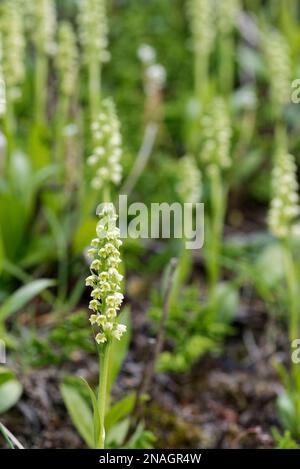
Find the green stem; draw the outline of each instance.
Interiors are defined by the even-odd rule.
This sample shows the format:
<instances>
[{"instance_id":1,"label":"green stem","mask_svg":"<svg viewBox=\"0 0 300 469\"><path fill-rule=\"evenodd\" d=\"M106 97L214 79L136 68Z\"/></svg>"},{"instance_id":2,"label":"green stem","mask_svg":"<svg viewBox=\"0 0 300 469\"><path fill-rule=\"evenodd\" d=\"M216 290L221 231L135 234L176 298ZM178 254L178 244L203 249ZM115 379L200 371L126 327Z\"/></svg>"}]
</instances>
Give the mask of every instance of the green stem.
<instances>
[{"instance_id":1,"label":"green stem","mask_svg":"<svg viewBox=\"0 0 300 469\"><path fill-rule=\"evenodd\" d=\"M103 189L103 202L108 203L111 201L111 197L110 188L109 184L106 184Z\"/></svg>"},{"instance_id":2,"label":"green stem","mask_svg":"<svg viewBox=\"0 0 300 469\"><path fill-rule=\"evenodd\" d=\"M204 94L207 87L208 75L208 68L209 56L206 54L200 54L200 53L196 51L195 60L195 89L196 95L199 100L200 104L202 103Z\"/></svg>"},{"instance_id":3,"label":"green stem","mask_svg":"<svg viewBox=\"0 0 300 469\"><path fill-rule=\"evenodd\" d=\"M108 391L107 387L108 383L108 373L110 350L110 344L109 342L103 346L99 354L100 358L100 366L99 387L98 400L100 420L100 426L99 449L105 449L105 417Z\"/></svg>"},{"instance_id":4,"label":"green stem","mask_svg":"<svg viewBox=\"0 0 300 469\"><path fill-rule=\"evenodd\" d=\"M98 60L91 60L89 64L89 72L88 70L89 78L89 97L90 117L92 123L95 120L100 107L101 91L101 68Z\"/></svg>"},{"instance_id":5,"label":"green stem","mask_svg":"<svg viewBox=\"0 0 300 469\"><path fill-rule=\"evenodd\" d=\"M284 259L286 278L289 297L289 305L290 309L289 320L289 336L290 344L299 337L299 304L298 297L297 278L297 274L295 264L293 260L291 248L289 239L284 241L283 249L284 251ZM300 377L299 368L298 364L294 363L293 362L292 367L293 376L297 392L300 393ZM298 418L300 422L300 400L299 398L298 409Z\"/></svg>"},{"instance_id":6,"label":"green stem","mask_svg":"<svg viewBox=\"0 0 300 469\"><path fill-rule=\"evenodd\" d=\"M288 147L287 134L286 127L284 123L279 119L275 122L275 131L274 135L275 139L275 144L274 146L276 150L274 153L275 155L277 150L278 153L279 152L281 151L286 152Z\"/></svg>"},{"instance_id":7,"label":"green stem","mask_svg":"<svg viewBox=\"0 0 300 469\"><path fill-rule=\"evenodd\" d=\"M45 122L46 111L47 97L47 86L48 64L48 58L43 52L37 51L35 73L35 120L37 124L44 124Z\"/></svg>"},{"instance_id":8,"label":"green stem","mask_svg":"<svg viewBox=\"0 0 300 469\"><path fill-rule=\"evenodd\" d=\"M209 248L208 261L208 270L209 278L210 292L212 295L214 291L219 278L219 263L221 247L221 242L223 230L225 206L224 199L225 201L225 196L221 177L220 170L217 166L213 166L209 172L210 181L211 215L211 227Z\"/></svg>"},{"instance_id":9,"label":"green stem","mask_svg":"<svg viewBox=\"0 0 300 469\"><path fill-rule=\"evenodd\" d=\"M6 153L7 157L5 162L6 168L8 168L10 159L13 151L13 144L16 138L16 123L15 119L14 106L9 91L8 93L6 107L5 119L4 126L5 124L6 144Z\"/></svg>"},{"instance_id":10,"label":"green stem","mask_svg":"<svg viewBox=\"0 0 300 469\"><path fill-rule=\"evenodd\" d=\"M222 94L228 95L232 92L234 79L234 57L233 53L234 47L233 40L233 36L232 32L220 35L219 42L219 83L220 89Z\"/></svg>"},{"instance_id":11,"label":"green stem","mask_svg":"<svg viewBox=\"0 0 300 469\"><path fill-rule=\"evenodd\" d=\"M295 266L292 255L290 245L287 239L284 244L284 257L286 276L287 284L289 295L290 312L289 325L289 337L291 342L298 338L298 329L299 331L298 322L298 303L297 280L297 276Z\"/></svg>"},{"instance_id":12,"label":"green stem","mask_svg":"<svg viewBox=\"0 0 300 469\"><path fill-rule=\"evenodd\" d=\"M64 161L63 154L65 147L65 137L64 132L68 119L68 111L70 107L70 102L68 96L61 94L59 100L57 108L56 125L56 134L55 151L55 155L56 161L61 169L61 173L64 174Z\"/></svg>"}]
</instances>

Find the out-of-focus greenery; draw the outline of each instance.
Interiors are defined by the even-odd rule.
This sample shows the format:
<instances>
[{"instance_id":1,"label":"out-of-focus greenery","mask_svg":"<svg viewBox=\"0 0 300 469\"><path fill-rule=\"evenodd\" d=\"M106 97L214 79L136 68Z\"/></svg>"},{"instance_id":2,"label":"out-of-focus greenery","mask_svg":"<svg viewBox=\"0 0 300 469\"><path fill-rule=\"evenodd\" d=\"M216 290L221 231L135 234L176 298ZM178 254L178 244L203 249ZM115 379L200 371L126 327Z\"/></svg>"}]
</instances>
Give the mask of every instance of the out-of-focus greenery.
<instances>
[{"instance_id":1,"label":"out-of-focus greenery","mask_svg":"<svg viewBox=\"0 0 300 469\"><path fill-rule=\"evenodd\" d=\"M146 315L148 302L151 332L156 333L162 316L161 274L172 257L178 257L179 261L165 332L165 347L158 360L158 371L187 371L206 353L220 353L227 336L235 332L232 324L241 304L240 294L249 284L284 327L288 322L291 298L287 293L283 245L266 232L266 214L271 195L270 174L278 148L294 154L298 165L300 152L300 130L299 105L291 102L292 82L300 73L299 59L300 45L299 4L298 0L236 1L236 16L230 17L230 10L222 9L216 0L212 23L213 36L206 52L195 46L197 36L201 36L206 24L193 25L190 13L192 4L202 7L206 3L192 0L108 0L107 4L110 60L102 66L101 92L104 97L112 96L116 103L122 131L124 182L131 173L149 123L157 125L157 134L149 160L129 197L129 202L140 201L145 203L178 201L177 187L181 180L178 162L183 155L192 153L203 176L201 201L205 203L206 240L202 250L187 254L180 242L161 240L125 240L123 250L126 279L139 277L140 283L136 288L128 288L128 301L142 300L142 314ZM5 339L13 358L24 366L61 365L79 351L94 353L86 311L87 297L83 287L89 266L84 252L94 236L96 219L95 210L104 195L91 189L91 170L86 163L93 149L90 127L91 105L88 87L89 70L82 58L82 47L78 39L78 76L73 94L65 99L61 92L60 75L53 51L44 51L32 21L33 10L27 0L8 0L15 5L16 17L5 10L6 1L0 4L0 27L2 47L1 71L14 70L9 53L10 39L8 21L13 21L11 30L24 38L24 78L21 73L13 87L7 78L7 111L0 119L0 338ZM274 435L279 448L295 448L300 435L299 372L292 375L279 367L285 391L279 398L279 415L282 424L290 433ZM145 92L145 68L137 54L142 44L149 44L156 52L156 62L166 69L166 81L152 110ZM92 446L92 436L80 424L81 420L89 425L92 418L90 406L82 396L82 387L68 379L62 386L62 393L75 425L88 445ZM126 396L124 407L118 402L111 407L110 425L109 446L116 447L124 444L134 401ZM0 411L5 411L19 399L22 387L13 373L8 370L0 378ZM56 0L57 22L68 21L78 38L78 0ZM215 165L216 149L226 128L231 166ZM153 444L153 437L141 426L126 446L144 448ZM295 265L295 276L299 279L298 233L291 237L290 249ZM207 116L212 118L208 131L218 121L211 135L204 130ZM224 103L222 116L214 112L219 100ZM73 410L78 404L84 414L83 418ZM54 43L58 41L57 24L53 36ZM212 141L214 145L210 161L207 160ZM119 188L112 191L113 201L118 196ZM295 299L300 312L298 291ZM20 23L25 30L15 30ZM6 397L11 385L12 394Z\"/></svg>"}]
</instances>

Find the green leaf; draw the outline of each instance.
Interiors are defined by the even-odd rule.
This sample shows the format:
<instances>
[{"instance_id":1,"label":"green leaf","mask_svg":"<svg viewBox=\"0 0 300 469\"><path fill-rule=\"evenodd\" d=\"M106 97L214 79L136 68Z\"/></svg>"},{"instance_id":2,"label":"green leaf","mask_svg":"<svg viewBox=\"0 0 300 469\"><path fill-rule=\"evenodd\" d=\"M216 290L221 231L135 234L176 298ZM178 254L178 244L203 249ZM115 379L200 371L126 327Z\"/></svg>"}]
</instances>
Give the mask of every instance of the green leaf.
<instances>
[{"instance_id":1,"label":"green leaf","mask_svg":"<svg viewBox=\"0 0 300 469\"><path fill-rule=\"evenodd\" d=\"M123 420L113 426L108 434L107 433L106 439L106 443L108 447L112 446L113 447L118 448L122 447L122 444L126 437L129 427L130 423L130 419L123 419Z\"/></svg>"},{"instance_id":2,"label":"green leaf","mask_svg":"<svg viewBox=\"0 0 300 469\"><path fill-rule=\"evenodd\" d=\"M44 167L49 165L50 161L50 154L49 145L47 145L48 129L44 125L39 123L32 126L29 134L28 145L28 153L30 156L32 166L34 170L39 170Z\"/></svg>"},{"instance_id":3,"label":"green leaf","mask_svg":"<svg viewBox=\"0 0 300 469\"><path fill-rule=\"evenodd\" d=\"M21 383L18 381L14 372L4 367L0 367L0 414L5 412L16 404L20 398L23 390Z\"/></svg>"},{"instance_id":4,"label":"green leaf","mask_svg":"<svg viewBox=\"0 0 300 469\"><path fill-rule=\"evenodd\" d=\"M70 416L74 425L83 439L90 448L94 447L93 420L92 412L90 408L84 399L81 395L76 386L73 386L69 383L63 383L60 387L61 393Z\"/></svg>"},{"instance_id":5,"label":"green leaf","mask_svg":"<svg viewBox=\"0 0 300 469\"><path fill-rule=\"evenodd\" d=\"M28 214L25 209L21 197L7 192L0 192L0 231L5 252L7 258L13 259L15 257L24 236L24 232L28 221Z\"/></svg>"},{"instance_id":6,"label":"green leaf","mask_svg":"<svg viewBox=\"0 0 300 469\"><path fill-rule=\"evenodd\" d=\"M285 267L284 264L284 257L282 248L281 244L277 243L273 243L265 248L260 255L257 260L256 266L259 277L268 287L276 287L284 278Z\"/></svg>"},{"instance_id":7,"label":"green leaf","mask_svg":"<svg viewBox=\"0 0 300 469\"><path fill-rule=\"evenodd\" d=\"M1 366L0 369L0 385L1 385L6 382L10 380L15 379L15 373L11 370L10 369L3 366Z\"/></svg>"},{"instance_id":8,"label":"green leaf","mask_svg":"<svg viewBox=\"0 0 300 469\"><path fill-rule=\"evenodd\" d=\"M285 431L283 435L280 434L276 428L272 428L272 435L275 440L275 445L276 443L275 449L300 449L300 447L297 443L292 437L289 431Z\"/></svg>"},{"instance_id":9,"label":"green leaf","mask_svg":"<svg viewBox=\"0 0 300 469\"><path fill-rule=\"evenodd\" d=\"M228 282L222 282L217 285L215 293L215 300L218 306L216 317L216 320L224 324L230 324L236 315L238 311L239 305L239 295L237 290L234 285Z\"/></svg>"},{"instance_id":10,"label":"green leaf","mask_svg":"<svg viewBox=\"0 0 300 469\"><path fill-rule=\"evenodd\" d=\"M113 426L126 417L133 409L135 403L136 395L135 393L132 393L127 396L119 401L110 408L106 415L105 422L105 426L107 433L111 430Z\"/></svg>"},{"instance_id":11,"label":"green leaf","mask_svg":"<svg viewBox=\"0 0 300 469\"><path fill-rule=\"evenodd\" d=\"M291 376L288 371L284 366L282 363L276 362L273 365L278 374L281 381L286 390L291 391L292 391L293 386L293 382L292 381Z\"/></svg>"},{"instance_id":12,"label":"green leaf","mask_svg":"<svg viewBox=\"0 0 300 469\"><path fill-rule=\"evenodd\" d=\"M292 436L299 439L299 433L300 423L297 417L297 410L299 397L296 393L284 391L279 396L277 400L277 406L280 420L284 428L290 431Z\"/></svg>"},{"instance_id":13,"label":"green leaf","mask_svg":"<svg viewBox=\"0 0 300 469\"><path fill-rule=\"evenodd\" d=\"M98 403L95 395L93 391L86 380L85 379L81 377L81 379L87 390L89 394L91 401L93 409L93 413L94 431L94 440L95 448L99 447L98 446L100 435L100 417Z\"/></svg>"},{"instance_id":14,"label":"green leaf","mask_svg":"<svg viewBox=\"0 0 300 469\"><path fill-rule=\"evenodd\" d=\"M0 321L4 321L8 317L16 312L25 305L36 296L44 290L54 285L55 281L48 279L38 279L40 280L35 280L25 285L20 288L12 295L8 298L0 308Z\"/></svg>"},{"instance_id":15,"label":"green leaf","mask_svg":"<svg viewBox=\"0 0 300 469\"><path fill-rule=\"evenodd\" d=\"M26 210L26 211L30 211L30 207L32 203L33 190L31 170L27 155L20 151L15 151L10 159L9 174L9 181L10 187L15 195L21 197L21 202Z\"/></svg>"}]
</instances>

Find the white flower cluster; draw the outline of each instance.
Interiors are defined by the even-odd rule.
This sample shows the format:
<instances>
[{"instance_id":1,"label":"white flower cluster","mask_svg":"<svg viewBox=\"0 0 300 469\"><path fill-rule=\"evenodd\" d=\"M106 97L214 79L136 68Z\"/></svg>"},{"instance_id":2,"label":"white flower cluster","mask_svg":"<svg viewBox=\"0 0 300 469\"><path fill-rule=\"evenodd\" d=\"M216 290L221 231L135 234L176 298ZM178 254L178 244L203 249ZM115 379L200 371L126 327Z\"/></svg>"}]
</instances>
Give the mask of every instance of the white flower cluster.
<instances>
[{"instance_id":1,"label":"white flower cluster","mask_svg":"<svg viewBox=\"0 0 300 469\"><path fill-rule=\"evenodd\" d=\"M220 97L213 98L211 105L210 112L205 115L202 119L203 143L201 154L202 161L209 164L214 164L221 168L225 169L231 166L231 162L230 151L232 132L230 118L228 108L224 99Z\"/></svg>"},{"instance_id":2,"label":"white flower cluster","mask_svg":"<svg viewBox=\"0 0 300 469\"><path fill-rule=\"evenodd\" d=\"M106 0L82 0L79 4L80 9L78 18L79 26L80 39L84 50L85 62L88 63L94 60L100 60L100 62L105 62L109 60L109 53L107 49L108 45L108 29L106 9Z\"/></svg>"},{"instance_id":3,"label":"white flower cluster","mask_svg":"<svg viewBox=\"0 0 300 469\"><path fill-rule=\"evenodd\" d=\"M93 260L90 266L91 274L86 280L86 285L92 287L91 300L89 306L93 313L90 317L91 324L98 327L99 331L95 338L98 344L103 344L114 338L119 340L126 331L126 325L118 324L117 315L123 300L123 295L120 291L123 277L119 271L119 265L121 261L119 249L122 244L120 237L120 232L116 225L117 216L112 204L106 203L99 214L99 221L96 228L97 236L91 243L91 247L88 253Z\"/></svg>"},{"instance_id":4,"label":"white flower cluster","mask_svg":"<svg viewBox=\"0 0 300 469\"><path fill-rule=\"evenodd\" d=\"M117 115L114 103L111 99L108 98L102 101L101 110L96 121L92 124L92 128L94 143L94 149L93 153L88 159L88 164L95 169L93 180L92 178L92 187L97 190L101 189L108 183L112 183L116 185L120 183L122 176L122 168L120 161L122 154L122 147L121 149L122 140L120 130L120 124Z\"/></svg>"},{"instance_id":5,"label":"white flower cluster","mask_svg":"<svg viewBox=\"0 0 300 469\"><path fill-rule=\"evenodd\" d=\"M240 6L239 4L239 0L217 0L217 11L218 25L220 32L226 34L231 32L235 25Z\"/></svg>"},{"instance_id":6,"label":"white flower cluster","mask_svg":"<svg viewBox=\"0 0 300 469\"><path fill-rule=\"evenodd\" d=\"M269 213L268 221L270 230L274 236L282 239L287 238L293 229L293 224L296 218L300 214L298 190L298 185L296 177L296 172L297 170L294 158L292 155L282 152L277 155L277 162L273 170L272 177L272 184L273 196Z\"/></svg>"},{"instance_id":7,"label":"white flower cluster","mask_svg":"<svg viewBox=\"0 0 300 469\"><path fill-rule=\"evenodd\" d=\"M32 38L35 46L38 51L47 55L52 55L55 50L55 43L56 21L56 11L55 2L52 0L32 0L32 6L31 15L32 13L31 24Z\"/></svg>"},{"instance_id":8,"label":"white flower cluster","mask_svg":"<svg viewBox=\"0 0 300 469\"><path fill-rule=\"evenodd\" d=\"M146 95L150 97L157 94L157 92L162 90L165 84L166 80L166 71L163 65L156 62L156 53L155 49L151 46L146 44L142 44L138 50L138 56L141 61L145 67L145 78L144 87Z\"/></svg>"},{"instance_id":9,"label":"white flower cluster","mask_svg":"<svg viewBox=\"0 0 300 469\"><path fill-rule=\"evenodd\" d=\"M278 106L282 106L288 103L290 99L290 92L291 86L290 82L291 72L291 56L289 46L284 36L279 31L271 30L263 36L263 46L265 54L267 66L268 66L270 79L271 95L272 101Z\"/></svg>"},{"instance_id":10,"label":"white flower cluster","mask_svg":"<svg viewBox=\"0 0 300 469\"><path fill-rule=\"evenodd\" d=\"M60 77L60 88L62 93L66 96L73 96L76 86L78 70L78 54L76 42L76 37L73 29L70 23L64 21L59 25L58 40L58 44L56 58L56 64Z\"/></svg>"},{"instance_id":11,"label":"white flower cluster","mask_svg":"<svg viewBox=\"0 0 300 469\"><path fill-rule=\"evenodd\" d=\"M210 54L213 44L215 36L214 19L214 14L215 6L213 0L190 0L188 5L189 9L189 13L191 25L191 29L193 36L195 53L200 55L207 56Z\"/></svg>"},{"instance_id":12,"label":"white flower cluster","mask_svg":"<svg viewBox=\"0 0 300 469\"><path fill-rule=\"evenodd\" d=\"M20 90L19 88L25 77L25 42L23 26L23 19L20 10L10 1L5 1L1 10L1 28L2 36L3 58L3 71L6 78L6 83L9 94L12 99L18 98L20 94Z\"/></svg>"},{"instance_id":13,"label":"white flower cluster","mask_svg":"<svg viewBox=\"0 0 300 469\"><path fill-rule=\"evenodd\" d=\"M178 173L180 179L176 187L177 192L180 198L183 203L190 203L194 204L200 201L202 190L202 176L200 171L197 166L195 159L193 155L186 155L179 160L179 169Z\"/></svg>"}]
</instances>

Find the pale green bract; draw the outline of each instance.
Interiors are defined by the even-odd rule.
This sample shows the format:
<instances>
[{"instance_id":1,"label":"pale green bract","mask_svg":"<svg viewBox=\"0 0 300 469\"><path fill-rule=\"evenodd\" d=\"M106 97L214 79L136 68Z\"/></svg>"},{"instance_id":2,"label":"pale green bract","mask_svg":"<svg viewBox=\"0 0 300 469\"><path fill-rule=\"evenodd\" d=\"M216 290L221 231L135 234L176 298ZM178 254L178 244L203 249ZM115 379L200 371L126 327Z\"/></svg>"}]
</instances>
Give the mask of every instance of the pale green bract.
<instances>
[{"instance_id":1,"label":"pale green bract","mask_svg":"<svg viewBox=\"0 0 300 469\"><path fill-rule=\"evenodd\" d=\"M93 259L90 266L91 274L86 280L86 285L92 287L91 300L89 306L93 313L90 317L91 324L96 327L98 331L95 338L98 344L103 344L112 339L120 340L123 334L126 330L126 326L122 324L118 324L117 316L124 298L121 292L121 284L123 277L119 271L119 265L121 261L119 249L122 244L120 237L120 231L116 226L117 215L112 204L108 203L104 204L99 214L99 221L96 228L97 236L91 243L91 247L88 252L89 256Z\"/></svg>"},{"instance_id":2,"label":"pale green bract","mask_svg":"<svg viewBox=\"0 0 300 469\"><path fill-rule=\"evenodd\" d=\"M268 220L270 230L273 235L282 239L288 238L293 230L295 220L300 213L298 190L298 185L296 175L297 170L294 158L292 155L281 152L277 155L277 160L272 175L272 181L273 197L271 203Z\"/></svg>"}]
</instances>

